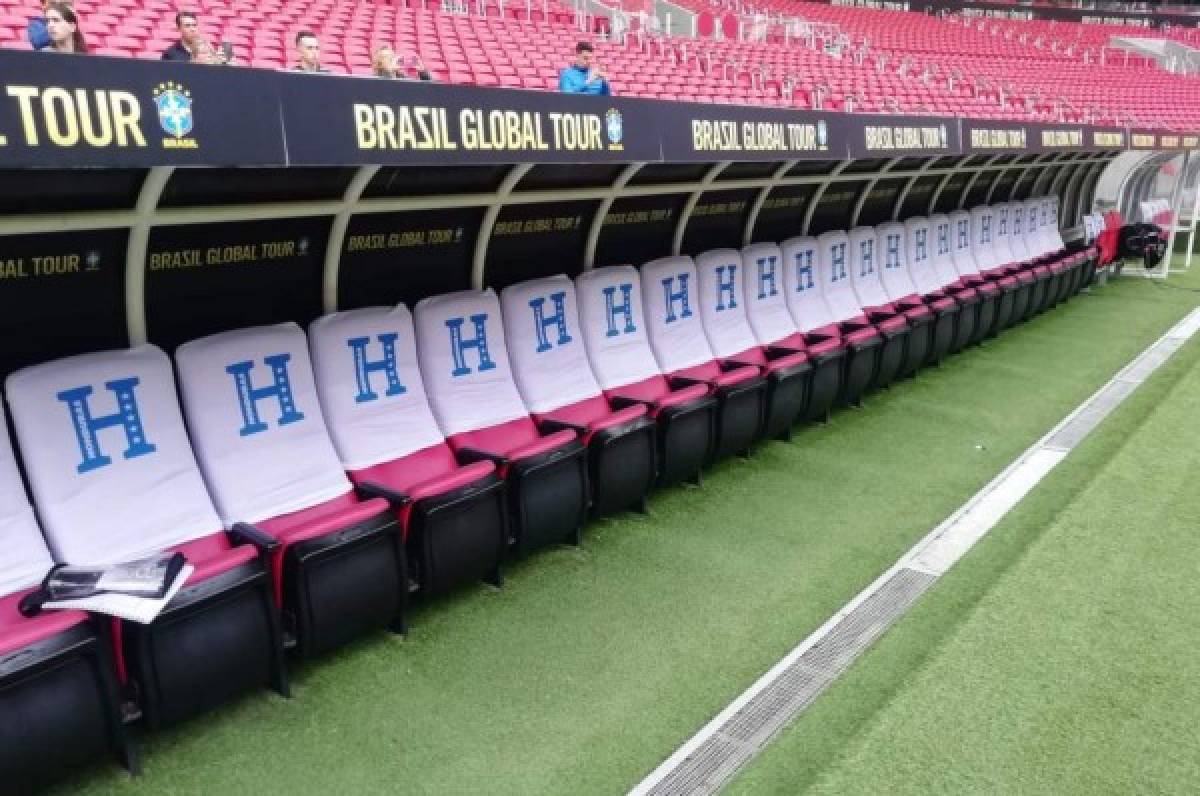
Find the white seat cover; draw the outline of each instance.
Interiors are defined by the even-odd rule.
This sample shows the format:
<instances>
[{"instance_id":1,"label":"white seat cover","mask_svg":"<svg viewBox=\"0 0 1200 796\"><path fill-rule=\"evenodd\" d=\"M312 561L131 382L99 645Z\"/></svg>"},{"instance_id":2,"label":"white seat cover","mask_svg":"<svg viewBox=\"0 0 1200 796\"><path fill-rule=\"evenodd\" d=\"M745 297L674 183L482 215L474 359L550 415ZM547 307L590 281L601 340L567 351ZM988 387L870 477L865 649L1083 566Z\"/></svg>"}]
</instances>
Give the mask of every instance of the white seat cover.
<instances>
[{"instance_id":1,"label":"white seat cover","mask_svg":"<svg viewBox=\"0 0 1200 796\"><path fill-rule=\"evenodd\" d=\"M886 294L879 273L882 264L875 227L860 226L850 230L848 234L848 269L858 303L862 307L874 307L886 304L890 301Z\"/></svg>"},{"instance_id":2,"label":"white seat cover","mask_svg":"<svg viewBox=\"0 0 1200 796\"><path fill-rule=\"evenodd\" d=\"M583 339L594 374L603 389L613 389L636 383L660 374L657 362L650 348L642 306L640 275L635 267L626 265L606 267L584 272L576 278L576 294Z\"/></svg>"},{"instance_id":3,"label":"white seat cover","mask_svg":"<svg viewBox=\"0 0 1200 796\"><path fill-rule=\"evenodd\" d=\"M31 507L20 476L5 423L0 415L0 550L4 551L0 559L0 597L35 586L54 564Z\"/></svg>"},{"instance_id":4,"label":"white seat cover","mask_svg":"<svg viewBox=\"0 0 1200 796\"><path fill-rule=\"evenodd\" d=\"M1023 203L1025 207L1025 218L1027 247L1031 258L1038 257L1051 251L1047 231L1041 226L1041 199L1028 199Z\"/></svg>"},{"instance_id":5,"label":"white seat cover","mask_svg":"<svg viewBox=\"0 0 1200 796\"><path fill-rule=\"evenodd\" d=\"M350 491L351 487L327 431L316 389L305 334L296 323L284 323L229 331L187 342L175 351L185 413L201 467L219 512L227 525L240 521L253 523L317 505Z\"/></svg>"},{"instance_id":6,"label":"white seat cover","mask_svg":"<svg viewBox=\"0 0 1200 796\"><path fill-rule=\"evenodd\" d=\"M850 246L847 234L842 231L830 231L818 236L818 264L819 282L833 322L839 322L859 317L863 314L851 277Z\"/></svg>"},{"instance_id":7,"label":"white seat cover","mask_svg":"<svg viewBox=\"0 0 1200 796\"><path fill-rule=\"evenodd\" d=\"M443 437L429 406L417 360L414 328L410 311L403 305L392 307L372 307L331 314L317 319L309 326L309 345L318 394L328 429L344 470L352 471L395 460L442 442Z\"/></svg>"},{"instance_id":8,"label":"white seat cover","mask_svg":"<svg viewBox=\"0 0 1200 796\"><path fill-rule=\"evenodd\" d=\"M887 222L876 227L877 266L884 291L889 301L895 301L912 295L917 292L911 277L906 242L907 234L905 225L897 222ZM926 237L925 245L926 255L928 248L928 242Z\"/></svg>"},{"instance_id":9,"label":"white seat cover","mask_svg":"<svg viewBox=\"0 0 1200 796\"><path fill-rule=\"evenodd\" d=\"M581 331L574 283L565 274L523 282L505 288L500 295L506 340L517 385L530 412L543 413L597 396L601 391L589 362Z\"/></svg>"},{"instance_id":10,"label":"white seat cover","mask_svg":"<svg viewBox=\"0 0 1200 796\"><path fill-rule=\"evenodd\" d=\"M932 266L941 287L957 282L961 276L955 267L953 252L954 226L949 216L944 214L935 214L930 217L929 221L932 231Z\"/></svg>"},{"instance_id":11,"label":"white seat cover","mask_svg":"<svg viewBox=\"0 0 1200 796\"><path fill-rule=\"evenodd\" d=\"M18 441L47 542L57 561L78 565L102 565L135 559L218 531L222 528L197 466L180 411L170 361L158 347L143 344L135 348L86 354L26 368L8 376L6 387Z\"/></svg>"},{"instance_id":12,"label":"white seat cover","mask_svg":"<svg viewBox=\"0 0 1200 796\"><path fill-rule=\"evenodd\" d=\"M1042 220L1046 227L1046 237L1049 244L1049 251L1059 251L1066 247L1061 235L1061 223L1059 215L1059 201L1056 194L1043 198Z\"/></svg>"},{"instance_id":13,"label":"white seat cover","mask_svg":"<svg viewBox=\"0 0 1200 796\"><path fill-rule=\"evenodd\" d=\"M741 253L743 265L742 273L743 281L742 287L746 302L748 320L757 340L760 345L773 344L795 333L798 328L787 306L787 270L781 248L774 243L757 243L744 247Z\"/></svg>"},{"instance_id":14,"label":"white seat cover","mask_svg":"<svg viewBox=\"0 0 1200 796\"><path fill-rule=\"evenodd\" d=\"M696 257L695 264L699 277L699 301L704 330L712 350L718 358L727 358L758 346L758 342L747 316L748 297L743 287L745 267L740 252L734 249L717 249L702 253Z\"/></svg>"},{"instance_id":15,"label":"white seat cover","mask_svg":"<svg viewBox=\"0 0 1200 796\"><path fill-rule=\"evenodd\" d=\"M824 268L818 239L810 236L800 236L788 239L781 244L784 267L784 293L788 309L798 330L806 332L838 322L824 296ZM842 249L842 269L845 270L844 249Z\"/></svg>"},{"instance_id":16,"label":"white seat cover","mask_svg":"<svg viewBox=\"0 0 1200 796\"><path fill-rule=\"evenodd\" d=\"M939 290L943 284L934 266L935 258L935 243L932 226L928 218L917 216L908 219L903 223L907 269L915 290L919 295L925 295ZM949 249L947 220L946 239L946 249L948 254Z\"/></svg>"},{"instance_id":17,"label":"white seat cover","mask_svg":"<svg viewBox=\"0 0 1200 796\"><path fill-rule=\"evenodd\" d=\"M1016 259L1012 246L1012 208L1009 203L1000 203L992 206L993 214L993 249L997 265L1007 265L1013 263Z\"/></svg>"},{"instance_id":18,"label":"white seat cover","mask_svg":"<svg viewBox=\"0 0 1200 796\"><path fill-rule=\"evenodd\" d=\"M980 271L986 271L1000 264L999 259L999 254L994 246L995 238L996 221L993 209L988 206L978 206L970 210L971 228L971 248L975 263Z\"/></svg>"},{"instance_id":19,"label":"white seat cover","mask_svg":"<svg viewBox=\"0 0 1200 796\"><path fill-rule=\"evenodd\" d=\"M960 276L967 276L978 275L980 271L980 264L976 261L972 237L972 220L970 212L959 210L952 212L949 216L951 223L951 233L952 259L956 270Z\"/></svg>"},{"instance_id":20,"label":"white seat cover","mask_svg":"<svg viewBox=\"0 0 1200 796\"><path fill-rule=\"evenodd\" d=\"M483 291L468 290L426 298L419 302L414 309L418 357L430 404L442 430L448 436L490 427L529 416L514 382L504 334L504 327L499 301L494 291L488 289Z\"/></svg>"},{"instance_id":21,"label":"white seat cover","mask_svg":"<svg viewBox=\"0 0 1200 796\"><path fill-rule=\"evenodd\" d=\"M645 264L641 271L642 291L646 299L645 316L651 348L663 373L672 373L711 361L714 357L703 329L699 305L697 272L690 256L674 256L655 260Z\"/></svg>"},{"instance_id":22,"label":"white seat cover","mask_svg":"<svg viewBox=\"0 0 1200 796\"><path fill-rule=\"evenodd\" d=\"M1010 213L1009 244L1014 262L1024 262L1029 260L1034 256L1029 252L1028 241L1027 213L1023 202L1009 202Z\"/></svg>"}]
</instances>

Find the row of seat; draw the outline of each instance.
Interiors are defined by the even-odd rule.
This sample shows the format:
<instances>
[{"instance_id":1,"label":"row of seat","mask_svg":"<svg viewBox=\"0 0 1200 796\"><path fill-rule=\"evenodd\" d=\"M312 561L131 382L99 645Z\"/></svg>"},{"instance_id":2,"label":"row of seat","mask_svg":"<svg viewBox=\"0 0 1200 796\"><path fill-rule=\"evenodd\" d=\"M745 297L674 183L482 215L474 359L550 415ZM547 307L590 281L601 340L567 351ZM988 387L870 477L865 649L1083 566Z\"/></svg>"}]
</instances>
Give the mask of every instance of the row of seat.
<instances>
[{"instance_id":1,"label":"row of seat","mask_svg":"<svg viewBox=\"0 0 1200 796\"><path fill-rule=\"evenodd\" d=\"M108 748L127 756L120 710L132 698L151 728L180 721L248 689L265 685L288 692L285 648L313 657L378 627L404 629L410 592L433 596L481 579L500 584L506 553L579 540L587 515L641 507L652 487L695 479L714 458L745 453L762 437L786 437L797 420L823 418L837 401L850 402L1068 296L1082 285L1091 252L1066 253L1058 232L1056 199L1044 198L750 246L608 268L520 283L500 291L465 291L426 298L414 307L367 308L320 317L306 332L292 323L225 332L183 344L172 359L152 344L70 357L12 372L4 387L36 515L27 498L7 433L0 438L0 708L0 773L18 788ZM184 588L154 623L97 622L78 612L24 613L20 603L55 561L102 566L163 550L181 551L196 568Z\"/></svg>"}]
</instances>

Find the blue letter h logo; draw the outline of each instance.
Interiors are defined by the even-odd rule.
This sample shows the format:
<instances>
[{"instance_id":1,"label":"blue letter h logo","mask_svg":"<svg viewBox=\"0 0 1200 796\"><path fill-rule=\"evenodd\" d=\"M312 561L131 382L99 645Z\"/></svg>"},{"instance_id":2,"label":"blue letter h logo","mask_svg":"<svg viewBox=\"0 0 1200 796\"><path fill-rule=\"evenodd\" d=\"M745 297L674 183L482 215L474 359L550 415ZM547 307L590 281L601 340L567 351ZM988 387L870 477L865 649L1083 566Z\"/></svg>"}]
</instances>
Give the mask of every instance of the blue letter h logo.
<instances>
[{"instance_id":1,"label":"blue letter h logo","mask_svg":"<svg viewBox=\"0 0 1200 796\"><path fill-rule=\"evenodd\" d=\"M814 256L813 250L809 249L795 253L796 275L796 291L801 292L814 288L813 262Z\"/></svg>"},{"instance_id":2,"label":"blue letter h logo","mask_svg":"<svg viewBox=\"0 0 1200 796\"><path fill-rule=\"evenodd\" d=\"M98 417L92 417L88 400L93 391L92 386L83 386L59 392L56 397L67 404L73 424L83 461L77 467L77 472L82 474L111 464L111 458L101 452L97 435L99 430L119 425L123 427L128 443L122 457L129 459L155 452L156 446L147 442L133 389L139 384L139 378L131 377L107 382L104 386L115 394L118 408L114 414Z\"/></svg>"},{"instance_id":3,"label":"blue letter h logo","mask_svg":"<svg viewBox=\"0 0 1200 796\"><path fill-rule=\"evenodd\" d=\"M370 374L377 371L382 371L388 383L388 388L384 394L390 397L404 394L406 390L399 378L395 347L398 336L397 332L376 335L383 347L383 359L371 361L367 356L367 347L370 342L369 337L358 337L347 340L348 346L352 349L354 361L355 375L358 391L355 401L361 403L377 400L379 396L371 387Z\"/></svg>"},{"instance_id":4,"label":"blue letter h logo","mask_svg":"<svg viewBox=\"0 0 1200 796\"><path fill-rule=\"evenodd\" d=\"M682 273L677 276L681 284L678 292L673 292L674 277L669 277L662 279L666 308L665 323L672 323L678 319L674 310L675 303L680 301L681 311L678 317L683 318L691 317L688 293L688 282L689 274Z\"/></svg>"},{"instance_id":5,"label":"blue letter h logo","mask_svg":"<svg viewBox=\"0 0 1200 796\"><path fill-rule=\"evenodd\" d=\"M717 300L716 311L720 311L737 308L735 289L737 265L733 264L717 266ZM728 296L728 305L724 299L726 292ZM728 279L725 278L728 271Z\"/></svg>"},{"instance_id":6,"label":"blue letter h logo","mask_svg":"<svg viewBox=\"0 0 1200 796\"><path fill-rule=\"evenodd\" d=\"M761 300L771 296L777 295L776 278L776 257L772 256L764 258L757 259L758 279L758 299ZM767 291L768 283L770 289Z\"/></svg>"},{"instance_id":7,"label":"blue letter h logo","mask_svg":"<svg viewBox=\"0 0 1200 796\"><path fill-rule=\"evenodd\" d=\"M225 370L233 376L238 395L238 400L244 423L239 433L243 437L268 430L268 425L260 419L258 412L258 401L274 396L278 402L280 410L278 425L284 425L304 420L304 415L296 409L287 368L290 354L284 353L265 357L263 361L272 371L272 385L254 389L250 379L250 373L256 365L250 360L228 365Z\"/></svg>"},{"instance_id":8,"label":"blue letter h logo","mask_svg":"<svg viewBox=\"0 0 1200 796\"><path fill-rule=\"evenodd\" d=\"M846 243L840 243L831 247L831 283L845 279L847 275L845 264L846 256Z\"/></svg>"},{"instance_id":9,"label":"blue letter h logo","mask_svg":"<svg viewBox=\"0 0 1200 796\"><path fill-rule=\"evenodd\" d=\"M470 316L475 332L475 338L467 339L462 338L462 327L465 321L463 317L452 318L444 321L450 332L451 342L451 351L454 362L453 377L459 377L471 373L471 369L466 365L465 356L466 349L475 348L479 356L478 370L482 372L496 367L489 354L486 333L487 314L483 313Z\"/></svg>"},{"instance_id":10,"label":"blue letter h logo","mask_svg":"<svg viewBox=\"0 0 1200 796\"><path fill-rule=\"evenodd\" d=\"M874 272L873 264L874 240L868 239L860 242L861 263L860 270L860 277L864 277Z\"/></svg>"},{"instance_id":11,"label":"blue letter h logo","mask_svg":"<svg viewBox=\"0 0 1200 796\"><path fill-rule=\"evenodd\" d=\"M614 296L618 286L612 286L604 288L607 326L606 337L613 337L620 334L615 323L618 312L624 316L625 322L623 333L627 334L636 332L636 327L633 322L632 302L631 298L632 288L632 283L624 283L619 286L622 296L622 303L618 305L614 301Z\"/></svg>"},{"instance_id":12,"label":"blue letter h logo","mask_svg":"<svg viewBox=\"0 0 1200 796\"><path fill-rule=\"evenodd\" d=\"M888 235L886 243L887 247L885 263L885 268L894 269L900 267L900 235Z\"/></svg>"},{"instance_id":13,"label":"blue letter h logo","mask_svg":"<svg viewBox=\"0 0 1200 796\"><path fill-rule=\"evenodd\" d=\"M540 297L530 300L529 305L533 310L535 321L535 331L538 341L536 351L540 353L549 350L553 347L546 334L546 328L557 325L558 335L557 345L569 344L572 340L568 332L565 309L565 292L560 291L549 295L555 307L555 313L548 317L544 316L543 308L545 303L545 297Z\"/></svg>"}]
</instances>

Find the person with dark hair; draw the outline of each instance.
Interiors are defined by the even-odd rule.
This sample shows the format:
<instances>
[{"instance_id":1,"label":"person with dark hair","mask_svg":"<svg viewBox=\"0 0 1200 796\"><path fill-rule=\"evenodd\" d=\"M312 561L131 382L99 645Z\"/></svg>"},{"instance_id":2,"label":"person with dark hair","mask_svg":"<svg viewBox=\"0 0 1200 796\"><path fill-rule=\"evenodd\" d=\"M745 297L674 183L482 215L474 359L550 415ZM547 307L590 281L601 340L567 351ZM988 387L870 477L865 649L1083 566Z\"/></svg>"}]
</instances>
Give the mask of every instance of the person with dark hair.
<instances>
[{"instance_id":1,"label":"person with dark hair","mask_svg":"<svg viewBox=\"0 0 1200 796\"><path fill-rule=\"evenodd\" d=\"M389 44L381 44L376 48L372 60L372 74L377 77L392 79L410 80L415 79L407 73L404 63ZM432 81L432 76L418 55L413 55L411 62L411 67L420 81Z\"/></svg>"},{"instance_id":2,"label":"person with dark hair","mask_svg":"<svg viewBox=\"0 0 1200 796\"><path fill-rule=\"evenodd\" d=\"M214 48L208 40L202 35L196 13L189 11L180 11L175 16L175 21L181 39L162 53L162 60L214 64L227 64L231 62L231 53L227 46L220 49Z\"/></svg>"},{"instance_id":3,"label":"person with dark hair","mask_svg":"<svg viewBox=\"0 0 1200 796\"><path fill-rule=\"evenodd\" d=\"M559 87L561 92L608 96L613 94L603 71L595 62L593 45L583 40L576 45L576 63L563 69L560 75Z\"/></svg>"},{"instance_id":4,"label":"person with dark hair","mask_svg":"<svg viewBox=\"0 0 1200 796\"><path fill-rule=\"evenodd\" d=\"M316 34L306 29L296 34L295 40L298 62L293 71L312 73L329 73L329 70L320 65L320 43Z\"/></svg>"},{"instance_id":5,"label":"person with dark hair","mask_svg":"<svg viewBox=\"0 0 1200 796\"><path fill-rule=\"evenodd\" d=\"M87 54L88 49L84 35L80 29L78 16L71 6L63 2L49 2L46 8L46 26L51 43L43 50L51 52Z\"/></svg>"}]
</instances>

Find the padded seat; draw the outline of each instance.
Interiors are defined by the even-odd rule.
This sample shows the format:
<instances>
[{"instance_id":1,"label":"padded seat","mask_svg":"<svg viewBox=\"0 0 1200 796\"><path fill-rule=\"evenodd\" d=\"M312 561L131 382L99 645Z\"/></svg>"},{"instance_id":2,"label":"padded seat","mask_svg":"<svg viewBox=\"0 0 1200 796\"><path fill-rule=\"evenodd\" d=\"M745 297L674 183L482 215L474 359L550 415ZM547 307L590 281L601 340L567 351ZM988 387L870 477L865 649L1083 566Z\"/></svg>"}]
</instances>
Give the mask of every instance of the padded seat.
<instances>
[{"instance_id":1,"label":"padded seat","mask_svg":"<svg viewBox=\"0 0 1200 796\"><path fill-rule=\"evenodd\" d=\"M597 382L610 405L617 409L635 406L642 406L656 423L656 458L659 484L666 485L685 480L701 481L701 467L708 459L715 433L717 404L706 385L672 386L660 370L649 345L639 273L631 266L614 266L586 271L575 279L580 327L589 362Z\"/></svg>"},{"instance_id":2,"label":"padded seat","mask_svg":"<svg viewBox=\"0 0 1200 796\"><path fill-rule=\"evenodd\" d=\"M831 304L835 302L830 293L841 297L835 300L844 307L844 312L857 313L877 328L883 338L878 366L867 388L872 391L888 385L899 375L904 363L909 334L909 324L905 318L891 310L883 293L876 266L876 238L874 228L860 227L847 234L846 265L848 278L844 287L828 286L826 292Z\"/></svg>"},{"instance_id":3,"label":"padded seat","mask_svg":"<svg viewBox=\"0 0 1200 796\"><path fill-rule=\"evenodd\" d=\"M953 279L943 280L935 263L940 255L944 263L949 257L949 223L947 218L942 228L941 255L938 249L939 244L934 225L927 218L918 216L906 220L903 225L904 244L902 266L893 279L887 279L885 285L895 305L904 308L923 304L933 313L934 321L930 350L926 362L935 365L955 350L959 325L963 322L963 314L971 312L958 297L942 292L944 283ZM897 295L907 289L913 291L907 295Z\"/></svg>"},{"instance_id":4,"label":"padded seat","mask_svg":"<svg viewBox=\"0 0 1200 796\"><path fill-rule=\"evenodd\" d=\"M876 372L884 339L880 332L861 315L850 285L846 268L846 239L844 233L828 233L820 239L806 236L788 239L781 244L784 261L790 265L785 271L785 293L789 309L809 351L818 346L822 352L832 351L834 343L845 352L839 399L841 403L858 404ZM827 293L831 285L850 292L850 300L833 305Z\"/></svg>"},{"instance_id":5,"label":"padded seat","mask_svg":"<svg viewBox=\"0 0 1200 796\"><path fill-rule=\"evenodd\" d=\"M972 216L968 211L958 210L949 214L951 239L951 258L956 271L959 275L959 285L974 288L980 296L981 304L969 343L977 343L993 333L1000 305L1005 295L1015 291L1019 284L1010 277L994 277L983 273L983 267L976 258L977 252L972 240ZM991 254L980 249L978 255L991 267Z\"/></svg>"},{"instance_id":6,"label":"padded seat","mask_svg":"<svg viewBox=\"0 0 1200 796\"><path fill-rule=\"evenodd\" d=\"M225 533L202 480L180 414L170 362L158 347L146 346L70 357L16 371L7 378L6 389L27 473L45 534L57 561L93 567L140 558L163 550L180 550L196 568L189 581L150 625L114 621L115 661L119 677L135 687L146 722L151 728L183 720L255 687L270 684L287 693L278 616L265 563L273 542L257 534Z\"/></svg>"},{"instance_id":7,"label":"padded seat","mask_svg":"<svg viewBox=\"0 0 1200 796\"><path fill-rule=\"evenodd\" d=\"M742 249L743 283L747 318L759 346L766 350L803 351L812 370L807 395L799 414L800 420L826 420L841 390L842 375L847 351L840 339L815 335L810 337L801 332L788 307L788 294L802 284L807 289L809 273L803 272L804 258L815 259L815 249L806 249L799 263L787 263L780 247L773 243L755 243Z\"/></svg>"},{"instance_id":8,"label":"padded seat","mask_svg":"<svg viewBox=\"0 0 1200 796\"><path fill-rule=\"evenodd\" d=\"M407 592L405 552L387 502L381 499L358 500L338 460L321 413L304 332L294 323L232 330L191 341L177 348L176 359L183 405L201 469L226 528L249 528L274 541L269 557L276 601L299 653L308 658L328 652L369 631L391 626L403 630Z\"/></svg>"},{"instance_id":9,"label":"padded seat","mask_svg":"<svg viewBox=\"0 0 1200 796\"><path fill-rule=\"evenodd\" d=\"M504 335L500 304L493 290L457 292L424 299L414 308L418 358L430 406L447 440L461 462L491 461L508 484L508 523L518 551L525 552L561 541L580 544L588 507L587 452L574 431L563 430L543 435L527 411L516 388Z\"/></svg>"},{"instance_id":10,"label":"padded seat","mask_svg":"<svg viewBox=\"0 0 1200 796\"><path fill-rule=\"evenodd\" d=\"M651 349L662 371L673 385L701 384L706 386L717 400L716 426L711 458L716 459L735 454L745 455L762 432L765 415L766 382L757 367L732 363L722 363L710 348L703 326L698 291L698 276L693 259L684 255L657 259L645 264L641 272L642 293L649 298L645 317Z\"/></svg>"},{"instance_id":11,"label":"padded seat","mask_svg":"<svg viewBox=\"0 0 1200 796\"><path fill-rule=\"evenodd\" d=\"M78 611L46 611L30 617L20 613L20 602L54 565L22 485L4 419L0 413L0 545L5 553L0 560L0 717L0 778L6 791L17 793L31 792L51 784L63 774L109 753L129 765L131 757L121 718L120 702L111 652L86 614Z\"/></svg>"},{"instance_id":12,"label":"padded seat","mask_svg":"<svg viewBox=\"0 0 1200 796\"><path fill-rule=\"evenodd\" d=\"M654 421L643 405L614 408L603 394L590 365L581 331L575 285L568 277L561 275L514 284L504 289L500 297L507 343L516 383L525 404L543 433L572 429L587 447L592 514L601 515L631 508L644 510L646 497L656 478Z\"/></svg>"},{"instance_id":13,"label":"padded seat","mask_svg":"<svg viewBox=\"0 0 1200 796\"><path fill-rule=\"evenodd\" d=\"M744 266L741 253L734 249L716 249L698 255L695 260L699 281L700 312L704 331L712 350L723 366L750 365L758 369L767 381L763 437L790 439L792 428L809 402L813 369L803 348L792 349L776 345L766 347L759 343L749 322L747 310L752 295L743 287L749 268ZM773 291L782 303L783 273L777 257L774 261L755 262L752 267L757 275L751 288L754 294L764 296Z\"/></svg>"},{"instance_id":14,"label":"padded seat","mask_svg":"<svg viewBox=\"0 0 1200 796\"><path fill-rule=\"evenodd\" d=\"M425 597L444 593L462 584L487 579L498 585L502 579L502 563L508 536L503 483L490 460L460 465L440 430L429 407L417 359L414 327L410 311L403 306L359 309L325 316L310 324L309 341L318 393L334 446L343 467L361 496L382 498L390 502L404 540L409 579Z\"/></svg>"}]
</instances>

